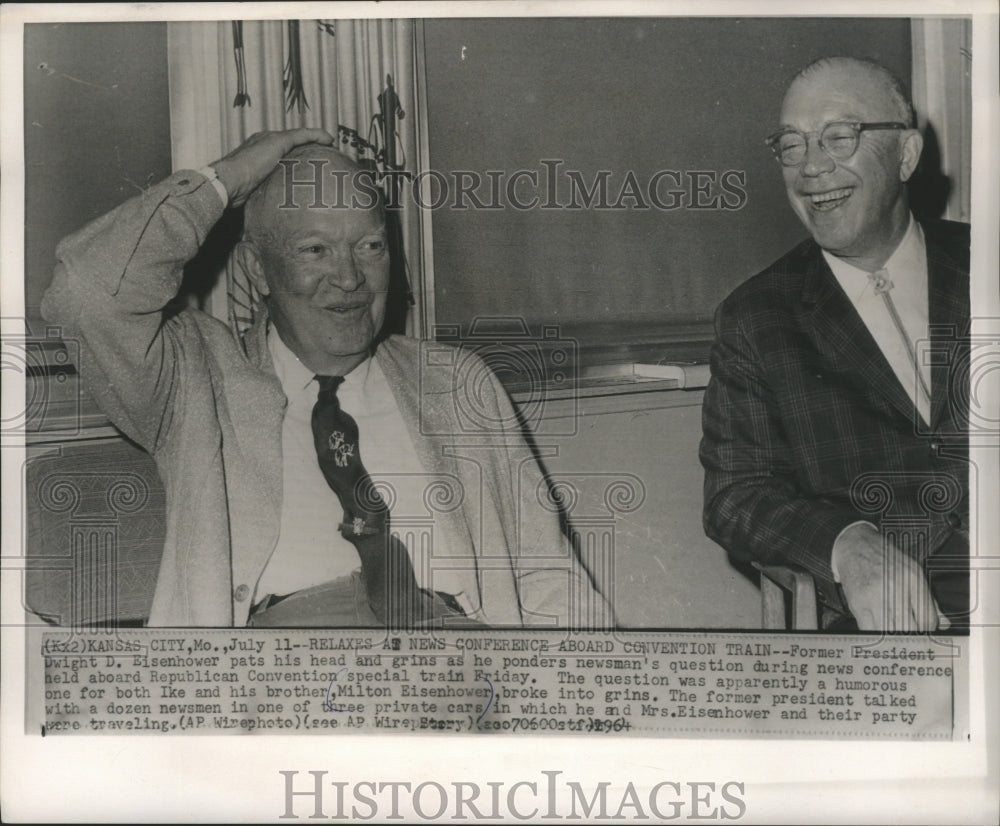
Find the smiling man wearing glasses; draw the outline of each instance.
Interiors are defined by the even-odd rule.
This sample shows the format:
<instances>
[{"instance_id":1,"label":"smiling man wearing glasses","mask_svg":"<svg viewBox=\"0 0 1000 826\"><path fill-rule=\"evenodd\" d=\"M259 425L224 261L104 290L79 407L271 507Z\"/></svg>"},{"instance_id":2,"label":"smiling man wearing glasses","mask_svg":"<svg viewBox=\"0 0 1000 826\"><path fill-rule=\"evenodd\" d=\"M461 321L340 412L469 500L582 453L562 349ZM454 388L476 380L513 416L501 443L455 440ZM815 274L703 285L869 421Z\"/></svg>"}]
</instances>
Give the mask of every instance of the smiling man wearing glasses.
<instances>
[{"instance_id":1,"label":"smiling man wearing glasses","mask_svg":"<svg viewBox=\"0 0 1000 826\"><path fill-rule=\"evenodd\" d=\"M812 237L736 290L718 307L711 379L704 401L701 457L705 470L705 532L727 549L734 560L797 565L812 574L817 583L827 630L930 632L968 626L968 475L965 413L968 395L962 339L969 326L969 227L958 223L916 221L911 213L907 185L919 162L923 144L904 86L888 71L872 61L837 57L818 60L798 73L785 95L779 129L765 140L781 167L789 203Z\"/></svg>"}]
</instances>

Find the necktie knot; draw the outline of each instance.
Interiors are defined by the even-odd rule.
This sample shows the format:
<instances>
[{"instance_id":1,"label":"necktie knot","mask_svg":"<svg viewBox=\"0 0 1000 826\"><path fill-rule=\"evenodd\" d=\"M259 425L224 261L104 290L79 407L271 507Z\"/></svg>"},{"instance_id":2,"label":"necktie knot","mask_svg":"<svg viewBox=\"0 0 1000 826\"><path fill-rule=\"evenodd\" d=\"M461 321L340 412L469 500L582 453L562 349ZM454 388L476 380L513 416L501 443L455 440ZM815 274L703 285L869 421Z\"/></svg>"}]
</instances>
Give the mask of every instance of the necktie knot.
<instances>
[{"instance_id":1,"label":"necktie knot","mask_svg":"<svg viewBox=\"0 0 1000 826\"><path fill-rule=\"evenodd\" d=\"M876 295L881 295L886 293L894 287L893 283L889 278L889 274L885 267L867 275L872 284Z\"/></svg>"},{"instance_id":2,"label":"necktie knot","mask_svg":"<svg viewBox=\"0 0 1000 826\"><path fill-rule=\"evenodd\" d=\"M324 401L336 400L336 394L339 387L345 379L341 376L333 376L317 375L315 378L320 387L318 396L319 400Z\"/></svg>"}]
</instances>

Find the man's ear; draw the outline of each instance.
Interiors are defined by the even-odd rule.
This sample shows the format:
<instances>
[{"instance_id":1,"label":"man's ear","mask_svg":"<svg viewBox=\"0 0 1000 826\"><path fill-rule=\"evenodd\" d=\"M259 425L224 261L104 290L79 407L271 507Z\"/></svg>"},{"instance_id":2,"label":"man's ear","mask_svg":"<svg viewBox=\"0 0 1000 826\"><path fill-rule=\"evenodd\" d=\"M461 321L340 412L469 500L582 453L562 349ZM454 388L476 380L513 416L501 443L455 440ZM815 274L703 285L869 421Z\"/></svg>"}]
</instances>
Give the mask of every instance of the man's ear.
<instances>
[{"instance_id":1,"label":"man's ear","mask_svg":"<svg viewBox=\"0 0 1000 826\"><path fill-rule=\"evenodd\" d=\"M266 279L260 252L255 243L249 240L241 240L236 247L236 261L262 297L269 295L269 289Z\"/></svg>"},{"instance_id":2,"label":"man's ear","mask_svg":"<svg viewBox=\"0 0 1000 826\"><path fill-rule=\"evenodd\" d=\"M921 155L923 146L923 140L920 132L914 129L907 132L902 144L900 166L900 180L906 183L915 171Z\"/></svg>"}]
</instances>

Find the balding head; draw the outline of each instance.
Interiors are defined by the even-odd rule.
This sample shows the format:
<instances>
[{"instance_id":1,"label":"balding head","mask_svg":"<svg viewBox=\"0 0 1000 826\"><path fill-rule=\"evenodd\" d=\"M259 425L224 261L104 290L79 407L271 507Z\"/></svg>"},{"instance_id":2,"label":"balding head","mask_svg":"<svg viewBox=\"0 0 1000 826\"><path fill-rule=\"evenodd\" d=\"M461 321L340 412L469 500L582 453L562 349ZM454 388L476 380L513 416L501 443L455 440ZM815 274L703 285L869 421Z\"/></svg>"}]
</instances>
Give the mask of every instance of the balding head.
<instances>
[{"instance_id":1,"label":"balding head","mask_svg":"<svg viewBox=\"0 0 1000 826\"><path fill-rule=\"evenodd\" d=\"M912 103L906 88L897 76L883 66L869 59L840 56L820 58L802 69L795 77L789 87L789 94L797 82L808 81L816 75L840 77L848 84L854 85L858 90L868 87L871 91L870 100L879 100L892 115L891 120L900 121L910 128L917 128L916 118Z\"/></svg>"},{"instance_id":2,"label":"balding head","mask_svg":"<svg viewBox=\"0 0 1000 826\"><path fill-rule=\"evenodd\" d=\"M263 246L273 242L278 226L280 216L292 209L316 209L325 207L336 210L351 208L364 209L376 209L384 222L384 207L381 190L376 187L374 172L363 167L351 157L333 148L317 144L305 144L290 151L249 197L244 208L244 238L254 241Z\"/></svg>"}]
</instances>

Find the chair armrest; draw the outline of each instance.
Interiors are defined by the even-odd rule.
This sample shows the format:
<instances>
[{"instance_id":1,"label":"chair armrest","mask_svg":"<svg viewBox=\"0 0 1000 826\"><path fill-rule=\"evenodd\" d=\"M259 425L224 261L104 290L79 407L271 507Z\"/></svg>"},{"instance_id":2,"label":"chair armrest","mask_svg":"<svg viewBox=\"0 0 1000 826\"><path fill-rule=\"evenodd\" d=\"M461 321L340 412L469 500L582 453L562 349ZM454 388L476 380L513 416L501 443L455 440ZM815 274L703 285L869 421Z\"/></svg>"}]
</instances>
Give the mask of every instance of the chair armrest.
<instances>
[{"instance_id":1,"label":"chair armrest","mask_svg":"<svg viewBox=\"0 0 1000 826\"><path fill-rule=\"evenodd\" d=\"M818 629L816 592L813 576L803 569L785 565L766 565L753 561L754 566L761 574L762 616L762 626L767 629L786 629L785 608L785 591L791 595L791 629L796 630L814 630Z\"/></svg>"}]
</instances>

